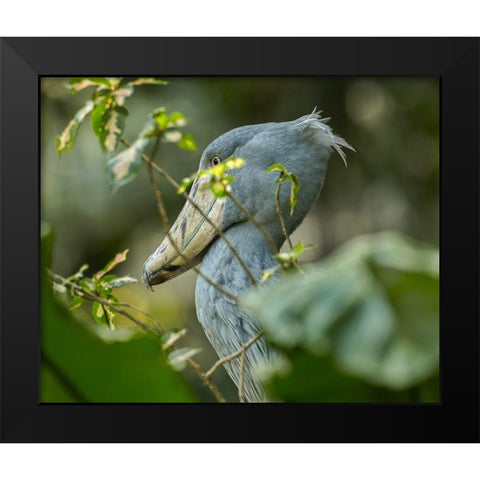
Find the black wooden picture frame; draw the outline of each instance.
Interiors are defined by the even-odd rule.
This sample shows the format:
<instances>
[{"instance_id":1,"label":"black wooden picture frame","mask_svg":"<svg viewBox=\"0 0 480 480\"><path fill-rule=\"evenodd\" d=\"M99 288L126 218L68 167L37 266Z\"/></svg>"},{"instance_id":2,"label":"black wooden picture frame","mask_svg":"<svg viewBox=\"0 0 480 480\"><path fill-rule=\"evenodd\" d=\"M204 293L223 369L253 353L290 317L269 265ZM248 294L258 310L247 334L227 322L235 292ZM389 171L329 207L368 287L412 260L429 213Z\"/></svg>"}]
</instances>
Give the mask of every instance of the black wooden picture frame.
<instances>
[{"instance_id":1,"label":"black wooden picture frame","mask_svg":"<svg viewBox=\"0 0 480 480\"><path fill-rule=\"evenodd\" d=\"M478 38L4 38L0 42L1 217L1 440L7 442L476 442L479 438L479 318L478 291L479 239L478 224L480 44ZM261 76L265 75L366 76L431 76L440 78L441 93L440 204L440 292L441 402L435 404L40 404L40 322L39 267L40 185L39 85L42 76L114 76L127 74L149 76Z\"/></svg>"}]
</instances>

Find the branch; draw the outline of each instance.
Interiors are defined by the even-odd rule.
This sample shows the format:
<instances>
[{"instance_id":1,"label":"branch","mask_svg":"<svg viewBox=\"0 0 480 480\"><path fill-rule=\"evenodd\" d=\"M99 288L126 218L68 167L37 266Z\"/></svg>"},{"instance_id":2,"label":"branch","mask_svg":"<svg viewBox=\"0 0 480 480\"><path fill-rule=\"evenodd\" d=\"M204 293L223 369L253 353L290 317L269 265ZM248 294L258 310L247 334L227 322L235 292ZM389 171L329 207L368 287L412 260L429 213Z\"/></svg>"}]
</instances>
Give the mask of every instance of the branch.
<instances>
[{"instance_id":1,"label":"branch","mask_svg":"<svg viewBox=\"0 0 480 480\"><path fill-rule=\"evenodd\" d=\"M285 237L288 242L290 249L293 249L293 245L291 241L290 237L287 231L284 220L280 205L280 192L281 184L277 184L276 192L275 194L276 206L276 210L277 214L279 217L282 229L283 232Z\"/></svg>"},{"instance_id":2,"label":"branch","mask_svg":"<svg viewBox=\"0 0 480 480\"><path fill-rule=\"evenodd\" d=\"M62 285L68 285L74 288L77 293L80 293L90 300L95 301L108 306L118 313L126 317L149 333L152 333L158 337L161 337L165 331L157 321L147 313L129 304L119 304L111 302L104 299L91 292L86 291L79 285L66 279L59 275L47 270L48 275L54 280L61 282ZM201 370L198 364L191 359L187 359L187 363L191 366L207 388L209 388L212 393L219 402L224 403L225 399L216 386ZM141 321L118 306L118 305L122 305L136 310L146 315L154 321L157 327L157 330L152 328L147 324ZM176 350L176 346L170 346L169 350Z\"/></svg>"},{"instance_id":3,"label":"branch","mask_svg":"<svg viewBox=\"0 0 480 480\"><path fill-rule=\"evenodd\" d=\"M156 197L158 209L164 225L164 227L168 233L170 228L169 225L168 218L161 193L155 181L153 174L153 160L149 159L148 166L149 176L150 182L153 188ZM153 159L158 149L160 139L161 138L157 137L151 155L151 159Z\"/></svg>"},{"instance_id":4,"label":"branch","mask_svg":"<svg viewBox=\"0 0 480 480\"><path fill-rule=\"evenodd\" d=\"M148 313L137 307L133 305L126 303L120 302L116 305L122 306L127 308L131 308L131 309L143 314L144 315L149 318L152 322L156 324L157 327L163 336L165 332L163 328L157 320Z\"/></svg>"},{"instance_id":5,"label":"branch","mask_svg":"<svg viewBox=\"0 0 480 480\"><path fill-rule=\"evenodd\" d=\"M191 359L187 359L186 362L196 371L197 375L201 378L203 382L211 391L216 398L220 403L226 403L225 399L216 386L206 374L202 371L197 363Z\"/></svg>"},{"instance_id":6,"label":"branch","mask_svg":"<svg viewBox=\"0 0 480 480\"><path fill-rule=\"evenodd\" d=\"M276 202L276 211L279 217L282 229L282 230L290 248L290 250L294 248L290 237L287 231L280 205L280 197L279 199L281 184L278 184L276 190L275 196ZM294 262L295 267L300 273L304 274L303 269L299 266L297 261ZM282 265L281 266L283 272L284 269Z\"/></svg>"},{"instance_id":7,"label":"branch","mask_svg":"<svg viewBox=\"0 0 480 480\"><path fill-rule=\"evenodd\" d=\"M124 316L148 332L157 335L163 335L164 331L161 326L157 327L157 330L153 328L149 325L139 320L135 317L121 308L116 303L106 300L92 292L85 290L79 285L64 278L59 275L47 270L48 275L53 279L62 283L62 285L68 285L74 288L76 292L81 294L91 301L96 301L104 305L107 305L118 313Z\"/></svg>"},{"instance_id":8,"label":"branch","mask_svg":"<svg viewBox=\"0 0 480 480\"><path fill-rule=\"evenodd\" d=\"M205 377L210 378L217 368L225 363L230 361L241 355L245 351L252 345L262 336L264 332L260 332L247 342L238 350L232 354L227 356L220 359L205 373Z\"/></svg>"}]
</instances>

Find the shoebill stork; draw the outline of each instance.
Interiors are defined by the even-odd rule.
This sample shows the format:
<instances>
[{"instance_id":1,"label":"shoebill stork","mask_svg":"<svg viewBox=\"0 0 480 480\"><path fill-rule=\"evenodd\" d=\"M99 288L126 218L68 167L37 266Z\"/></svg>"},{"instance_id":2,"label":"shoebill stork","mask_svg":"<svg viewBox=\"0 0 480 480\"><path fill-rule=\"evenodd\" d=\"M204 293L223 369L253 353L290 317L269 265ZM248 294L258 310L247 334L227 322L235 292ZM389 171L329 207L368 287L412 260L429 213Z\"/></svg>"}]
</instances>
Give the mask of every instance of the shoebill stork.
<instances>
[{"instance_id":1,"label":"shoebill stork","mask_svg":"<svg viewBox=\"0 0 480 480\"><path fill-rule=\"evenodd\" d=\"M201 157L199 170L205 170L230 158L243 158L244 166L231 172L236 178L231 184L232 193L264 228L279 249L286 240L276 208L275 194L277 185L278 172L265 173L273 163L282 163L288 171L296 174L300 182L297 204L291 216L289 201L290 189L287 185L281 188L279 201L288 233L292 233L303 220L317 199L323 186L329 157L335 149L345 162L345 156L342 147L353 149L343 138L336 136L318 111L292 121L243 126L232 130L215 139L204 151ZM231 249L199 212L187 201L167 236L158 248L145 262L142 277L147 287L167 281L201 262L200 272L237 297L253 287L251 280ZM216 198L209 188L202 188L206 177L199 177L193 184L189 195L224 235L240 256L259 285L262 271L276 266L271 244L264 235L229 197ZM197 315L206 335L220 358L227 356L237 351L260 331L258 323L249 312L202 277L197 277L195 297ZM255 371L259 364L272 361L275 354L262 337L245 351L243 370L243 395L247 402L268 402L267 394L257 378ZM239 386L241 362L239 357L223 364L235 384ZM170 243L175 242L177 249Z\"/></svg>"}]
</instances>

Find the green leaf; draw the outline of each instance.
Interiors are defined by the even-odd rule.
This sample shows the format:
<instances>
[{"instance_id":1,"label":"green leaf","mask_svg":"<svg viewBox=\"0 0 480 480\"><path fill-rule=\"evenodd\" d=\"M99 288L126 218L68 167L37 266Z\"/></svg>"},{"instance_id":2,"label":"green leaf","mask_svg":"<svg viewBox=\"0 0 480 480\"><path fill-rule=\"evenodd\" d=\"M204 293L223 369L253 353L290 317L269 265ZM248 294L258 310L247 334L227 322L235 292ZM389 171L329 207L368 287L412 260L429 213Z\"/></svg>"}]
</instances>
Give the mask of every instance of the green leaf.
<instances>
[{"instance_id":1,"label":"green leaf","mask_svg":"<svg viewBox=\"0 0 480 480\"><path fill-rule=\"evenodd\" d=\"M119 277L108 281L109 285L113 288L118 288L124 285L129 284L135 283L139 282L133 277L129 275L121 277ZM105 276L105 281L107 281L106 278Z\"/></svg>"},{"instance_id":2,"label":"green leaf","mask_svg":"<svg viewBox=\"0 0 480 480\"><path fill-rule=\"evenodd\" d=\"M222 177L222 182L225 186L230 184L235 180L235 176L230 175L226 175Z\"/></svg>"},{"instance_id":3,"label":"green leaf","mask_svg":"<svg viewBox=\"0 0 480 480\"><path fill-rule=\"evenodd\" d=\"M264 270L261 274L261 278L260 283L263 283L274 276L275 274L279 269L280 268L279 265L275 265L274 267Z\"/></svg>"},{"instance_id":4,"label":"green leaf","mask_svg":"<svg viewBox=\"0 0 480 480\"><path fill-rule=\"evenodd\" d=\"M113 319L116 314L115 310L111 307L107 305L103 305L103 308L105 312L105 316L107 323L107 324L110 329L110 330L114 330L116 328Z\"/></svg>"},{"instance_id":5,"label":"green leaf","mask_svg":"<svg viewBox=\"0 0 480 480\"><path fill-rule=\"evenodd\" d=\"M196 150L196 146L194 138L192 135L184 133L177 128L186 124L186 117L180 112L174 112L168 116L164 107L160 107L153 111L151 115L154 122L154 124L147 127L141 136L147 137L160 136L164 142L171 143L175 143L180 148L190 150Z\"/></svg>"},{"instance_id":6,"label":"green leaf","mask_svg":"<svg viewBox=\"0 0 480 480\"><path fill-rule=\"evenodd\" d=\"M338 375L359 380L371 386L396 391L418 388L438 375L439 363L439 302L438 249L423 245L394 232L385 232L355 239L315 266L305 270L305 275L293 275L264 292L253 293L248 306L256 314L270 341L287 354L293 362L292 386L296 375L307 375L303 367L294 365L302 352L306 352L334 366ZM302 381L299 376L295 378L298 384Z\"/></svg>"},{"instance_id":7,"label":"green leaf","mask_svg":"<svg viewBox=\"0 0 480 480\"><path fill-rule=\"evenodd\" d=\"M285 167L281 164L280 163L276 163L272 165L266 170L266 173L269 173L273 171L278 171L287 176L288 176L288 172Z\"/></svg>"},{"instance_id":8,"label":"green leaf","mask_svg":"<svg viewBox=\"0 0 480 480\"><path fill-rule=\"evenodd\" d=\"M161 132L167 128L168 119L168 115L166 113L165 108L161 107L152 112L152 117L158 126L158 128Z\"/></svg>"},{"instance_id":9,"label":"green leaf","mask_svg":"<svg viewBox=\"0 0 480 480\"><path fill-rule=\"evenodd\" d=\"M226 169L237 169L242 167L245 165L245 161L243 158L237 157L239 158L231 158L227 159L224 163L226 167Z\"/></svg>"},{"instance_id":10,"label":"green leaf","mask_svg":"<svg viewBox=\"0 0 480 480\"><path fill-rule=\"evenodd\" d=\"M73 297L73 298L69 304L69 309L72 310L79 308L82 305L87 301L82 297L77 295Z\"/></svg>"},{"instance_id":11,"label":"green leaf","mask_svg":"<svg viewBox=\"0 0 480 480\"><path fill-rule=\"evenodd\" d=\"M108 326L112 331L115 327L113 322L113 318L116 314L115 310L109 306L105 304L95 301L92 306L92 316L95 321L99 324L103 326Z\"/></svg>"},{"instance_id":12,"label":"green leaf","mask_svg":"<svg viewBox=\"0 0 480 480\"><path fill-rule=\"evenodd\" d=\"M94 275L93 279L94 277L95 282L97 282L107 273L117 266L117 265L126 261L127 255L129 249L125 249L122 253L117 253L113 259L107 263L105 267Z\"/></svg>"},{"instance_id":13,"label":"green leaf","mask_svg":"<svg viewBox=\"0 0 480 480\"><path fill-rule=\"evenodd\" d=\"M121 138L125 125L125 119L129 112L123 107L116 105L111 96L109 96L102 99L96 106L91 115L91 122L93 130L98 138L103 152L107 153L111 153L115 151Z\"/></svg>"},{"instance_id":14,"label":"green leaf","mask_svg":"<svg viewBox=\"0 0 480 480\"><path fill-rule=\"evenodd\" d=\"M274 258L280 262L285 268L293 264L298 258L305 249L314 248L315 246L311 244L304 247L302 242L300 240L293 248L288 251L284 252L274 255Z\"/></svg>"},{"instance_id":15,"label":"green leaf","mask_svg":"<svg viewBox=\"0 0 480 480\"><path fill-rule=\"evenodd\" d=\"M61 134L56 137L56 150L60 157L63 152L69 151L73 145L80 126L88 114L92 111L94 107L94 103L91 101L87 101L85 105L76 113L73 119L69 122L67 126Z\"/></svg>"},{"instance_id":16,"label":"green leaf","mask_svg":"<svg viewBox=\"0 0 480 480\"><path fill-rule=\"evenodd\" d=\"M188 177L183 178L177 191L177 194L181 194L182 193L194 182L198 175L195 173Z\"/></svg>"},{"instance_id":17,"label":"green leaf","mask_svg":"<svg viewBox=\"0 0 480 480\"><path fill-rule=\"evenodd\" d=\"M97 283L96 289L96 293L100 296L104 297L112 292L112 286L108 283L104 281L100 281L102 282Z\"/></svg>"},{"instance_id":18,"label":"green leaf","mask_svg":"<svg viewBox=\"0 0 480 480\"><path fill-rule=\"evenodd\" d=\"M126 99L132 95L134 91L134 87L131 85L127 84L116 89L112 92L112 97L114 98L115 102L118 106L123 106L125 103Z\"/></svg>"},{"instance_id":19,"label":"green leaf","mask_svg":"<svg viewBox=\"0 0 480 480\"><path fill-rule=\"evenodd\" d=\"M96 104L91 116L91 125L95 135L99 138L103 133L105 118L104 118L107 111L114 104L109 93L108 96L102 97L100 101Z\"/></svg>"},{"instance_id":20,"label":"green leaf","mask_svg":"<svg viewBox=\"0 0 480 480\"><path fill-rule=\"evenodd\" d=\"M101 86L105 87L109 89L112 87L112 79L107 78L103 77L75 77L70 79L68 86L74 94L81 90L90 86L95 86L97 87Z\"/></svg>"},{"instance_id":21,"label":"green leaf","mask_svg":"<svg viewBox=\"0 0 480 480\"><path fill-rule=\"evenodd\" d=\"M197 147L194 138L191 134L187 134L182 132L181 137L181 139L177 142L176 143L179 148L192 151L195 151Z\"/></svg>"},{"instance_id":22,"label":"green leaf","mask_svg":"<svg viewBox=\"0 0 480 480\"><path fill-rule=\"evenodd\" d=\"M94 320L94 321L103 326L107 326L108 324L106 316L105 311L102 304L100 302L96 301L92 303L92 316Z\"/></svg>"},{"instance_id":23,"label":"green leaf","mask_svg":"<svg viewBox=\"0 0 480 480\"><path fill-rule=\"evenodd\" d=\"M78 271L76 275L79 276L83 276L83 271L84 273L87 269L88 271L89 265L87 264L82 264L82 265Z\"/></svg>"},{"instance_id":24,"label":"green leaf","mask_svg":"<svg viewBox=\"0 0 480 480\"><path fill-rule=\"evenodd\" d=\"M155 85L167 85L170 83L167 81L152 77L140 77L129 83L132 85L150 85L148 84Z\"/></svg>"},{"instance_id":25,"label":"green leaf","mask_svg":"<svg viewBox=\"0 0 480 480\"><path fill-rule=\"evenodd\" d=\"M106 167L108 180L111 186L114 191L118 188L131 182L136 176L142 162L142 155L149 142L149 138L139 138L129 147L111 158L107 163Z\"/></svg>"},{"instance_id":26,"label":"green leaf","mask_svg":"<svg viewBox=\"0 0 480 480\"><path fill-rule=\"evenodd\" d=\"M229 185L235 180L235 176L230 175L226 175L227 170L241 168L245 163L242 158L232 158L206 170L202 170L193 174L189 177L183 178L177 191L178 194L183 193L196 179L204 177L210 177L209 182L203 184L203 188L210 188L214 195L219 198L226 197L230 189Z\"/></svg>"},{"instance_id":27,"label":"green leaf","mask_svg":"<svg viewBox=\"0 0 480 480\"><path fill-rule=\"evenodd\" d=\"M298 198L298 193L300 189L300 183L298 177L293 173L292 172L289 176L291 183L290 204L291 208L290 215L293 215L295 205L296 205Z\"/></svg>"},{"instance_id":28,"label":"green leaf","mask_svg":"<svg viewBox=\"0 0 480 480\"><path fill-rule=\"evenodd\" d=\"M291 181L291 190L290 194L289 203L291 208L290 215L293 215L294 209L298 199L298 193L300 189L300 183L298 177L293 173L287 171L285 167L281 164L275 163L268 168L266 172L267 173L274 171L279 171L280 175L276 182L278 184L282 184Z\"/></svg>"},{"instance_id":29,"label":"green leaf","mask_svg":"<svg viewBox=\"0 0 480 480\"><path fill-rule=\"evenodd\" d=\"M179 371L183 370L187 364L187 360L191 358L202 350L199 348L186 347L173 351L168 355L168 359L169 363L174 370Z\"/></svg>"},{"instance_id":30,"label":"green leaf","mask_svg":"<svg viewBox=\"0 0 480 480\"><path fill-rule=\"evenodd\" d=\"M227 192L226 187L222 182L214 182L211 186L211 190L215 197L220 198L222 198L227 196Z\"/></svg>"},{"instance_id":31,"label":"green leaf","mask_svg":"<svg viewBox=\"0 0 480 480\"><path fill-rule=\"evenodd\" d=\"M117 276L114 274L110 274L102 276L102 281L105 282L111 282L113 280L117 279Z\"/></svg>"},{"instance_id":32,"label":"green leaf","mask_svg":"<svg viewBox=\"0 0 480 480\"><path fill-rule=\"evenodd\" d=\"M95 284L93 280L89 278L82 278L84 279L80 280L80 285L82 288L84 290L88 292L95 292L96 285Z\"/></svg>"},{"instance_id":33,"label":"green leaf","mask_svg":"<svg viewBox=\"0 0 480 480\"><path fill-rule=\"evenodd\" d=\"M172 112L168 117L167 127L181 127L185 125L186 125L187 121L184 115L180 112Z\"/></svg>"},{"instance_id":34,"label":"green leaf","mask_svg":"<svg viewBox=\"0 0 480 480\"><path fill-rule=\"evenodd\" d=\"M226 173L227 169L226 162L225 164L224 162L212 167L205 172L206 175L210 175L217 181L221 180L224 174ZM201 173L202 177L204 174L202 171Z\"/></svg>"}]
</instances>

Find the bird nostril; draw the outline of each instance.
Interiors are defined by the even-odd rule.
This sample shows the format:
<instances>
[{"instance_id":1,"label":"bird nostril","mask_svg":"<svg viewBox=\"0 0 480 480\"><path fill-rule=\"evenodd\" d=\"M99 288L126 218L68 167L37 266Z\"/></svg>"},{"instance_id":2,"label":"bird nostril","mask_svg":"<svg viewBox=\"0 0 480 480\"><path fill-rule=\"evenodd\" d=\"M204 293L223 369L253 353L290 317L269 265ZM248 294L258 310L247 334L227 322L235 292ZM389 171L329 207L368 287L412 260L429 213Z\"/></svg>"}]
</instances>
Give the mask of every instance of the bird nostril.
<instances>
[{"instance_id":1,"label":"bird nostril","mask_svg":"<svg viewBox=\"0 0 480 480\"><path fill-rule=\"evenodd\" d=\"M148 261L147 261L143 268L142 273L142 281L145 287L150 290L153 291L152 285L156 285L162 283L175 276L182 272L181 266L177 265L169 265L161 267L158 271L151 272L149 268L147 267Z\"/></svg>"},{"instance_id":2,"label":"bird nostril","mask_svg":"<svg viewBox=\"0 0 480 480\"><path fill-rule=\"evenodd\" d=\"M180 267L177 265L168 265L170 266L165 266L162 270L164 271L171 272L175 271Z\"/></svg>"}]
</instances>

